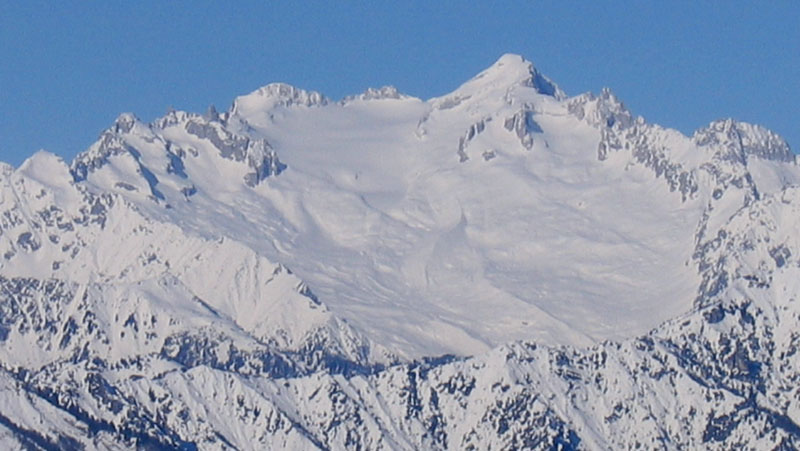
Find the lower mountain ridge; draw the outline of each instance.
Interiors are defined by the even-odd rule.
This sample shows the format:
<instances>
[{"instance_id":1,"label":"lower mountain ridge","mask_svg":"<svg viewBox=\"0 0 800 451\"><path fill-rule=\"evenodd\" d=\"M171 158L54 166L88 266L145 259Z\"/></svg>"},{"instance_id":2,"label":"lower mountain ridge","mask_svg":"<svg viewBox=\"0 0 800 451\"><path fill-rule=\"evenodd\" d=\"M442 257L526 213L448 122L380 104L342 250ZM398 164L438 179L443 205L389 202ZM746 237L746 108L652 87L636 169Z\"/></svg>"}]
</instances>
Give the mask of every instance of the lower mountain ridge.
<instances>
[{"instance_id":1,"label":"lower mountain ridge","mask_svg":"<svg viewBox=\"0 0 800 451\"><path fill-rule=\"evenodd\" d=\"M149 124L125 113L71 164L41 151L17 168L0 166L0 448L13 449L798 449L800 440L800 167L785 141L765 128L732 120L718 120L689 137L633 116L610 90L570 97L519 55L504 55L494 65L445 96L422 101L386 86L338 101L284 84L271 84L236 99L229 111L201 114L173 111Z\"/></svg>"}]
</instances>

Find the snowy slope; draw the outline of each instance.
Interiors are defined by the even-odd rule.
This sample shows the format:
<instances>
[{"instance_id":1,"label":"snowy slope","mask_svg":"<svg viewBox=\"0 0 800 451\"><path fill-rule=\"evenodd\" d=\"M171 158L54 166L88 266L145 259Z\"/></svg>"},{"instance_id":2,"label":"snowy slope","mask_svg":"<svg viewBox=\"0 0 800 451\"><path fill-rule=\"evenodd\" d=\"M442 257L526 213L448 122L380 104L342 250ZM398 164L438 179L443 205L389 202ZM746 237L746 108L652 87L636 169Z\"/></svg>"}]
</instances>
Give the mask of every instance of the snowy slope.
<instances>
[{"instance_id":1,"label":"snowy slope","mask_svg":"<svg viewBox=\"0 0 800 451\"><path fill-rule=\"evenodd\" d=\"M409 357L446 353L469 355L512 340L533 338L544 343L581 345L639 334L689 308L699 280L691 262L697 225L705 213L714 182L700 168L713 158L710 149L676 133L636 122L611 95L570 99L519 56L509 55L450 94L425 102L389 91L333 103L321 95L280 84L269 85L236 100L228 113L202 116L175 112L149 126L124 115L97 145L77 159L72 171L100 192L116 192L156 217L207 237L227 236L296 271L337 315L346 318L377 341ZM640 138L654 141L648 148L666 148L686 164L694 192L674 193L673 174L664 175L636 151L612 153L599 149L612 133L641 135L614 137L635 146ZM258 173L264 173L263 183L248 183Z\"/></svg>"},{"instance_id":2,"label":"snowy slope","mask_svg":"<svg viewBox=\"0 0 800 451\"><path fill-rule=\"evenodd\" d=\"M636 118L609 90L570 97L520 56L504 55L491 67L444 96L422 101L385 86L337 101L285 84L271 84L236 99L228 112L172 112L148 125L125 113L70 165L43 151L18 168L0 167L0 338L3 342L0 392L11 406L0 417L0 440L22 446L67 448L133 446L224 448L547 448L712 447L797 445L800 415L793 393L796 310L800 168L784 140L764 128L731 120L716 121L689 137Z\"/></svg>"}]
</instances>

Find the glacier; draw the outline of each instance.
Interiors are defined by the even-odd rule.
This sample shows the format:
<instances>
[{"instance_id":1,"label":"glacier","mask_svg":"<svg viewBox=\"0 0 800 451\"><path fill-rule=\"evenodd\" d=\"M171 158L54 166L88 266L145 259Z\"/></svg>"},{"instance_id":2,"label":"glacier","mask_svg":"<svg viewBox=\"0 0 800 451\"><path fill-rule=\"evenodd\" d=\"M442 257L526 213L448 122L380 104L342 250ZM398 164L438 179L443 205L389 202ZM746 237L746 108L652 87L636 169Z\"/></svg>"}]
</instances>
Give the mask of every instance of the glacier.
<instances>
[{"instance_id":1,"label":"glacier","mask_svg":"<svg viewBox=\"0 0 800 451\"><path fill-rule=\"evenodd\" d=\"M164 448L169 449L490 449L729 448L794 449L800 444L798 271L800 267L800 167L786 141L766 128L729 119L718 120L688 136L633 115L609 89L570 97L522 56L508 54L449 94L424 101L387 86L337 100L279 82L236 98L228 111L201 114L174 110L148 124L125 112L71 163L42 150L16 168L0 165L0 397L0 442L3 448L50 449Z\"/></svg>"}]
</instances>

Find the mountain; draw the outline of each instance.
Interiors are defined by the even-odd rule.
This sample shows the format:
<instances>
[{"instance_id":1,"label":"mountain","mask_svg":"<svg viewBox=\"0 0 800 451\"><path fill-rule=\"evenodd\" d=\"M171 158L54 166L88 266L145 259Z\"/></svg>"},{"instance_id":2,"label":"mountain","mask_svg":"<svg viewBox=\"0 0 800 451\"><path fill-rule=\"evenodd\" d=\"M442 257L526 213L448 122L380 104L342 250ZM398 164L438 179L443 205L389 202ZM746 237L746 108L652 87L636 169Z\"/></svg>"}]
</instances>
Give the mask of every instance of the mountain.
<instances>
[{"instance_id":1,"label":"mountain","mask_svg":"<svg viewBox=\"0 0 800 451\"><path fill-rule=\"evenodd\" d=\"M449 94L424 101L385 87L337 100L277 82L235 99L229 111L198 114L174 110L149 124L125 113L71 164L43 151L16 167L0 166L0 398L0 442L8 449L266 449L419 449L798 448L800 441L799 367L800 168L786 141L765 128L728 119L714 122L689 137L634 116L610 90L570 97L521 56L507 55Z\"/></svg>"}]
</instances>

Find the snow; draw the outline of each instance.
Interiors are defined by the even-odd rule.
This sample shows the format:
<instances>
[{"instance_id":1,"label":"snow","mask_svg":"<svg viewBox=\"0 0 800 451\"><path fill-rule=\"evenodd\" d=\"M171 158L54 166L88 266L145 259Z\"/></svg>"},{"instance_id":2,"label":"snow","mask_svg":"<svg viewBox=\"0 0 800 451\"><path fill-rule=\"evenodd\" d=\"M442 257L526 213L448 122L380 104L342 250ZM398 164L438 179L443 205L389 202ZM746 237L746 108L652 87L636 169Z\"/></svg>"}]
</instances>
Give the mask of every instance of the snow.
<instances>
[{"instance_id":1,"label":"snow","mask_svg":"<svg viewBox=\"0 0 800 451\"><path fill-rule=\"evenodd\" d=\"M48 386L70 387L58 396L111 425L93 445L112 443L112 430L159 420L165 447L192 436L207 447L347 447L356 442L369 448L514 447L579 440L588 448L626 447L675 437L677 445L697 447L714 428L693 417L720 419L753 401L761 406L725 434L735 443L776 420L771 411L796 419L798 408L779 387L791 385L791 365L767 355L770 346L792 356L796 311L798 236L798 166L785 141L765 128L730 120L714 122L690 138L633 116L609 90L570 98L520 56L508 54L451 93L424 102L386 86L333 103L321 94L277 82L237 98L229 112L204 115L175 111L149 125L125 113L70 165L46 151L37 153L16 170L3 165L0 186L1 341L0 396L16 409L12 423L56 439L55 431L80 436L60 400L45 401ZM761 381L775 391L745 398L755 386L752 361L776 371ZM2 422L0 442L13 441L14 427ZM779 438L764 433L759 444L773 447ZM470 358L418 362L447 354ZM40 413L48 424L32 423Z\"/></svg>"},{"instance_id":2,"label":"snow","mask_svg":"<svg viewBox=\"0 0 800 451\"><path fill-rule=\"evenodd\" d=\"M715 230L742 205L744 192L728 189L709 216L706 201L716 183L701 170L716 154L714 144L701 144L678 133L635 120L611 91L569 99L553 84L552 92L543 92L543 79L531 63L515 55L503 55L495 64L451 93L427 101L401 96L391 89L374 90L372 97L333 104L320 94L274 83L237 99L230 111L211 119L176 111L150 126L124 114L103 138L115 149L109 154L100 143L77 161L100 160L82 182L93 192L113 192L130 202L144 215L179 228L161 235L180 242L182 232L211 241L225 237L252 254L244 264L233 260L207 270L219 281L219 288L201 287L205 272L190 272L175 275L199 296L221 300L213 305L250 331L258 329L259 318L280 307L251 303L264 297L254 285L267 276L247 277L263 258L265 266L285 265L307 284L334 316L346 320L370 339L407 358L444 354L473 355L514 340L532 339L545 344L586 346L604 340L634 337L691 308L700 279L693 262L698 225L703 217L708 230ZM605 128L635 127L669 161L677 161L701 180L701 194L686 199L629 153L617 150L600 159L596 150ZM212 140L189 130L194 123L232 142L264 141L288 169L252 187L242 184L250 168ZM764 192L777 190L798 176L796 167L754 157L749 161L754 180ZM37 181L58 161L35 156L18 171ZM185 255L161 239L150 252L173 265ZM760 128L738 125L753 141L776 147L779 140ZM126 246L81 271L107 271ZM124 262L143 252L130 244ZM180 158L180 172L172 169L173 159ZM489 150L496 156L488 161L481 156ZM287 325L296 320L289 315L280 322ZM100 243L98 249L117 249Z\"/></svg>"},{"instance_id":3,"label":"snow","mask_svg":"<svg viewBox=\"0 0 800 451\"><path fill-rule=\"evenodd\" d=\"M568 115L563 106L519 83L532 73L530 64L508 55L481 75L443 98L468 97L457 107L437 111L438 98L425 103L416 99L291 109L232 110L253 129L250 134L269 140L289 169L256 191L224 195L231 186L217 183L192 199L190 207L209 202L188 215L175 205L176 215L204 233L227 235L263 252L271 260L285 263L312 287L334 313L349 320L374 339L407 356L453 353L470 355L514 339L531 338L554 344L588 344L598 340L636 335L689 308L696 282L693 269L685 264L691 258L693 229L702 211L698 204L685 205L661 183L635 169L625 171L623 161L598 162L594 154L598 132ZM518 96L542 112L532 116L545 132L534 138L534 151L525 151L502 124L521 101L507 103L503 98L510 86L519 90ZM472 159L460 165L454 149L467 125L463 113L470 117L492 118L466 148ZM202 188L212 183L199 177L209 173L201 158L186 161L186 173ZM474 153L497 147L498 157L486 163ZM224 208L232 203L243 213L248 225ZM427 135L421 141L414 132L424 118ZM180 143L177 129L164 132L172 140ZM224 221L206 212L224 213ZM263 236L276 245L265 247ZM233 221L243 227L229 230ZM214 179L235 179L221 174Z\"/></svg>"},{"instance_id":4,"label":"snow","mask_svg":"<svg viewBox=\"0 0 800 451\"><path fill-rule=\"evenodd\" d=\"M321 94L313 91L306 91L284 83L271 83L247 95L236 98L231 108L232 112L245 115L251 112L257 112L269 110L282 106L287 107L299 105L308 107L328 104L329 100Z\"/></svg>"}]
</instances>

